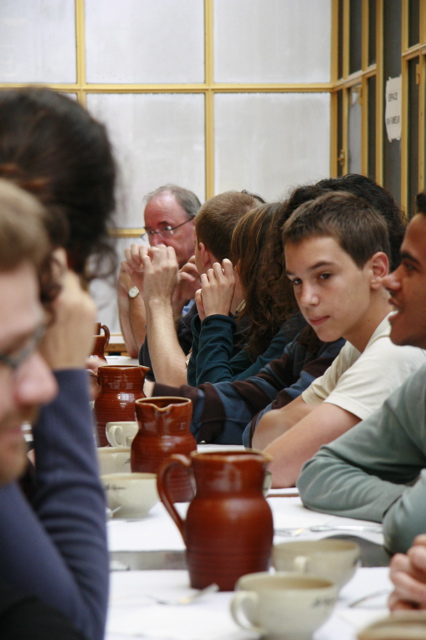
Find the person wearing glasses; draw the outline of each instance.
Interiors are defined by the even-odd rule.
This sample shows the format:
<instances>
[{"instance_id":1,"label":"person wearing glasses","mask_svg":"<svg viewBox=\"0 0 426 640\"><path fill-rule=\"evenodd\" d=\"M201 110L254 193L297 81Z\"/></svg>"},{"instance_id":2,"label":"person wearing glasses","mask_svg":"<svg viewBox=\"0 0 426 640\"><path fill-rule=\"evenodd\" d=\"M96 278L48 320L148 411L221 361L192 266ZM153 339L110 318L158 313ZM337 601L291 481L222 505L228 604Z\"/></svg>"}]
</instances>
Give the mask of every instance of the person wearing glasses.
<instances>
[{"instance_id":1,"label":"person wearing glasses","mask_svg":"<svg viewBox=\"0 0 426 640\"><path fill-rule=\"evenodd\" d=\"M179 317L185 309L186 304L193 299L196 290L199 286L198 273L192 258L195 251L195 217L202 204L193 191L171 184L166 184L145 196L145 231L140 238L153 247L164 245L174 249L179 267L184 275L174 297L174 316ZM150 367L149 353L146 343L141 351L146 335L146 315L144 301L140 293L142 279L140 272L135 279L138 287L122 266L120 270L118 282L118 305L120 325L127 351L133 357L139 357L140 363ZM189 322L184 322L179 328L180 343L186 354L189 350L191 345L191 335Z\"/></svg>"},{"instance_id":2,"label":"person wearing glasses","mask_svg":"<svg viewBox=\"0 0 426 640\"><path fill-rule=\"evenodd\" d=\"M40 301L40 285L42 281L47 294L52 275L49 263L51 248L44 226L45 211L35 198L2 178L0 184L0 297L8 303L0 306L0 503L3 534L18 540L18 555L22 531L29 526L35 554L42 550L44 554L45 576L30 570L32 581L36 580L46 585L45 579L51 579L57 569L48 566L58 562L58 551L15 484L27 466L27 447L21 431L22 423L32 421L44 404L52 402L58 392L58 385L50 368L39 352L39 346L49 323L49 318ZM85 640L73 627L71 621L62 613L31 593L31 585L26 592L6 577L10 566L17 570L16 557L8 556L3 547L0 562L0 637L4 640L23 640L30 637L36 640ZM15 510L21 531L13 528L9 519L8 505ZM47 515L49 510L49 497L40 498ZM3 501L6 493L16 497L15 501ZM51 526L55 526L51 513Z\"/></svg>"},{"instance_id":3,"label":"person wearing glasses","mask_svg":"<svg viewBox=\"0 0 426 640\"><path fill-rule=\"evenodd\" d=\"M99 478L86 361L92 347L96 308L83 284L92 276L115 272L115 253L107 231L115 208L115 164L105 128L74 100L42 86L0 90L0 176L34 196L44 205L43 228L49 239L48 252L54 278L41 269L41 296L33 274L28 272L29 284L20 277L7 291L3 289L0 319L0 381L3 385L0 404L0 423L5 430L0 442L0 463L4 486L0 487L0 624L6 624L6 609L18 601L53 611L56 617L66 621L71 632L66 635L47 623L47 617L19 636L14 625L23 618L9 622L14 628L9 636L0 626L0 638L84 638L88 640L103 640L108 599L109 567L105 517L105 495ZM25 495L14 480L23 470L26 459L21 426L24 421L31 422L35 459L33 493ZM5 226L0 218L0 266L8 253L19 264L18 233L2 240ZM22 254L30 256L43 240L42 231L32 231ZM27 227L24 211L15 210L13 224ZM46 331L37 352L36 345L45 326Z\"/></svg>"}]
</instances>

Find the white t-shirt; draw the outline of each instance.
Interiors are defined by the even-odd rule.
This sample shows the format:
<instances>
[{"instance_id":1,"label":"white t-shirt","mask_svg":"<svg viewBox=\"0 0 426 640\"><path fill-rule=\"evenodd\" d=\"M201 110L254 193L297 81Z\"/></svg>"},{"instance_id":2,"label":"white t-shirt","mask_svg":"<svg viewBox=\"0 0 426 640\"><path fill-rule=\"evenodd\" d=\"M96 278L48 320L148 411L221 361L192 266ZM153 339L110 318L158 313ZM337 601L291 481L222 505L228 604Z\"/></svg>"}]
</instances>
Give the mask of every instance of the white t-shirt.
<instances>
[{"instance_id":1,"label":"white t-shirt","mask_svg":"<svg viewBox=\"0 0 426 640\"><path fill-rule=\"evenodd\" d=\"M417 371L426 361L426 352L416 347L394 345L389 338L390 326L387 316L378 326L371 337L364 351L361 353L347 342L331 365L322 376L318 378L303 392L302 397L307 404L318 404L324 401L335 405L355 415L363 420L382 405L385 399L413 373Z\"/></svg>"}]
</instances>

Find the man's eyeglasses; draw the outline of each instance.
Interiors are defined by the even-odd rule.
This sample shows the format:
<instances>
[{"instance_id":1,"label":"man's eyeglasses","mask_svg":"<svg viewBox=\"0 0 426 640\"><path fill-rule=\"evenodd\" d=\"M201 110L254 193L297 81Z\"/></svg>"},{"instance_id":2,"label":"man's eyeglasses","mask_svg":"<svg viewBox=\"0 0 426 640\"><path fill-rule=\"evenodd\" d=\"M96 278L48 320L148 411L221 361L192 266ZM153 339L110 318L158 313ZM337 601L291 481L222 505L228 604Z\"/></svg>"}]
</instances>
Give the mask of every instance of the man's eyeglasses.
<instances>
[{"instance_id":1,"label":"man's eyeglasses","mask_svg":"<svg viewBox=\"0 0 426 640\"><path fill-rule=\"evenodd\" d=\"M174 235L175 230L193 220L192 218L191 218L173 227L166 225L155 230L154 229L150 229L141 234L140 238L145 240L153 238L155 234L158 234L160 238L168 238Z\"/></svg>"},{"instance_id":2,"label":"man's eyeglasses","mask_svg":"<svg viewBox=\"0 0 426 640\"><path fill-rule=\"evenodd\" d=\"M11 353L5 354L0 353L0 363L5 365L14 372L22 365L24 361L32 355L37 349L46 331L46 326L42 323L28 339L23 346Z\"/></svg>"}]
</instances>

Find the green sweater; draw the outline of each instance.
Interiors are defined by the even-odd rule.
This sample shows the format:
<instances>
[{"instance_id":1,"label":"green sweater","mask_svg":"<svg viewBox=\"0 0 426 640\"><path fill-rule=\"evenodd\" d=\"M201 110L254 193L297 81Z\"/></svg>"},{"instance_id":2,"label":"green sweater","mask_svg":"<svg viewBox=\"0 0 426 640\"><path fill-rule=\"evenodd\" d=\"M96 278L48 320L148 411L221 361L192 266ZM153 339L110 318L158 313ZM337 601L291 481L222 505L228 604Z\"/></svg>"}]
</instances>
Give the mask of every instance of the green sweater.
<instances>
[{"instance_id":1,"label":"green sweater","mask_svg":"<svg viewBox=\"0 0 426 640\"><path fill-rule=\"evenodd\" d=\"M304 505L312 509L342 516L383 522L385 545L391 552L404 552L410 547L415 536L426 531L426 364L387 399L380 409L329 445L323 446L315 456L304 465L297 484Z\"/></svg>"}]
</instances>

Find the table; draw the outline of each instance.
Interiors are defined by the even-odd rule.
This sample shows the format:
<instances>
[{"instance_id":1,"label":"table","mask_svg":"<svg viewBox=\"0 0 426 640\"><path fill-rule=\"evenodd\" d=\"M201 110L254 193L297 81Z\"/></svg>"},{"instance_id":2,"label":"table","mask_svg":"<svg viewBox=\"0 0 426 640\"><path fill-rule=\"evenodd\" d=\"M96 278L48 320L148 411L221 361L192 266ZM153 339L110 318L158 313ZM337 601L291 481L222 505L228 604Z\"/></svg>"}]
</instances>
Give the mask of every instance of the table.
<instances>
[{"instance_id":1,"label":"table","mask_svg":"<svg viewBox=\"0 0 426 640\"><path fill-rule=\"evenodd\" d=\"M124 640L135 636L149 640L255 640L258 635L238 629L230 615L228 607L233 593L212 593L189 605L162 605L154 603L149 596L174 599L191 592L188 574L184 567L184 545L180 534L163 506L159 502L146 518L137 520L112 519L108 523L109 547L113 558L120 561L114 568L139 567L139 570L124 570L111 572L111 588L106 640ZM391 590L387 567L364 566L358 569L354 577L341 591L338 603L330 620L314 634L314 640L355 640L357 631L375 619L386 614L386 595L373 599L353 609L347 606L353 600L380 590ZM275 542L294 539L311 539L345 534L334 527L345 525L353 529L367 545L382 544L382 533L374 531L359 532L356 526L373 524L351 519L313 512L304 508L299 497L292 496L297 490L272 491L275 497L267 498L274 516ZM330 531L318 533L308 530L313 525L330 525ZM180 504L178 508L183 517L188 505Z\"/></svg>"}]
</instances>

